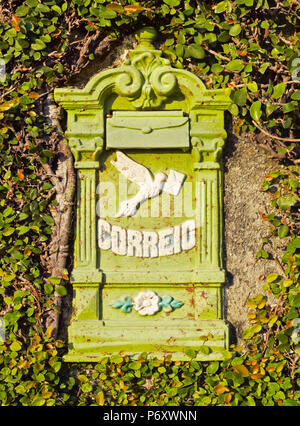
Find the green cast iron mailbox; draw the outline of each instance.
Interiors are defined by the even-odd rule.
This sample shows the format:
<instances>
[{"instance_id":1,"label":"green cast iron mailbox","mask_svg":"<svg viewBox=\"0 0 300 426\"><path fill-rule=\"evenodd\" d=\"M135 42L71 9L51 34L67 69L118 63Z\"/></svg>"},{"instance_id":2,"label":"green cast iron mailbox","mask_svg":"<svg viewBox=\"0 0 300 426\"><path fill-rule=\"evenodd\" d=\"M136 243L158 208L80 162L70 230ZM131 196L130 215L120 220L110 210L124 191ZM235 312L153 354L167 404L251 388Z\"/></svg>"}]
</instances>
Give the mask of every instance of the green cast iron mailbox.
<instances>
[{"instance_id":1,"label":"green cast iron mailbox","mask_svg":"<svg viewBox=\"0 0 300 426\"><path fill-rule=\"evenodd\" d=\"M223 290L225 275L222 265L222 176L219 162L225 137L223 114L230 103L229 94L226 90L207 90L202 82L191 72L170 67L170 61L151 45L156 36L155 29L143 28L137 36L139 43L121 67L107 70L93 76L83 89L68 88L55 90L55 99L68 113L66 136L74 156L78 175L74 267L71 280L74 288L73 314L69 332L69 352L64 358L68 361L96 361L100 358L121 352L135 356L143 352L159 358L171 355L174 360L187 360L186 349L195 349L199 360L222 359L222 353L228 346L228 328L223 315Z\"/></svg>"}]
</instances>

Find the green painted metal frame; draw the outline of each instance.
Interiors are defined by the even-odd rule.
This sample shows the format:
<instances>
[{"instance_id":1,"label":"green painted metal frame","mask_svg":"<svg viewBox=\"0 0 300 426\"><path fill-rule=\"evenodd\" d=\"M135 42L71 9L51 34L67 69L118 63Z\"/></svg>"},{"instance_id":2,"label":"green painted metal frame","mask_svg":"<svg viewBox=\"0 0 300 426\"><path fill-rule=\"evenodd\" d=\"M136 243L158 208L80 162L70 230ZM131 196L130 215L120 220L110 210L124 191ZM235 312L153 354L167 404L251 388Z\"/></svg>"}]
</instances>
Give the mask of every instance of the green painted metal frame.
<instances>
[{"instance_id":1,"label":"green painted metal frame","mask_svg":"<svg viewBox=\"0 0 300 426\"><path fill-rule=\"evenodd\" d=\"M137 35L139 43L121 67L107 70L93 76L83 89L69 88L55 89L54 99L68 112L66 137L74 156L78 179L77 190L75 258L71 280L74 288L74 306L72 320L69 329L69 352L64 358L68 361L96 361L106 356L122 351L135 357L142 351L161 358L171 353L173 359L186 360L185 350L189 348L199 350L197 360L222 359L224 349L228 349L228 330L223 311L223 290L225 275L222 263L222 173L220 161L226 133L224 129L224 111L230 103L229 90L207 90L201 80L188 71L171 67L169 60L163 57L162 52L153 48L153 42L157 35L155 29L143 28ZM107 118L113 111L136 112L137 117L146 116L152 111L154 116L162 112L181 111L189 120L189 146L184 142L178 147L183 154L188 152L195 181L200 182L197 196L201 200L203 225L197 243L198 253L194 266L188 270L171 268L166 271L148 271L127 269L120 272L103 270L101 263L101 252L97 247L96 187L102 178L100 167L102 155L106 153ZM143 318L136 313L127 314L115 309L115 316L111 317L107 313L110 300L124 296L133 296L148 289L173 296L184 301L184 305L172 313L161 313ZM132 138L125 133L133 130L125 122L124 129L118 129L124 136L118 145L118 149L132 148ZM138 149L143 151L145 157L152 152L150 143L141 144ZM167 141L164 136L163 149L173 149L171 136ZM171 255L170 262L176 264L176 255Z\"/></svg>"}]
</instances>

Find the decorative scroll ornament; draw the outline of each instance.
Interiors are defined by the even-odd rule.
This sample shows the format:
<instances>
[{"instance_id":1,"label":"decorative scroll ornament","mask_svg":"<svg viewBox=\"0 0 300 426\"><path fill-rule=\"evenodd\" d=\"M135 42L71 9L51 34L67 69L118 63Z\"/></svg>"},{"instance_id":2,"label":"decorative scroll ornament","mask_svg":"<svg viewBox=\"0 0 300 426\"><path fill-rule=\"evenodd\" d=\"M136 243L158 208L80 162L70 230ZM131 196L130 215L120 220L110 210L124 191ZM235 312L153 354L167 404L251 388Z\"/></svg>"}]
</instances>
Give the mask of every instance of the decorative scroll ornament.
<instances>
[{"instance_id":1,"label":"decorative scroll ornament","mask_svg":"<svg viewBox=\"0 0 300 426\"><path fill-rule=\"evenodd\" d=\"M132 52L132 59L126 60L122 69L122 73L116 82L116 90L122 96L136 98L133 102L135 107L145 109L155 107L159 107L164 100L177 89L177 80L170 65L170 60L161 57L162 52L155 49L151 42L156 36L155 34L144 32L144 37L139 37L140 44L136 50Z\"/></svg>"},{"instance_id":2,"label":"decorative scroll ornament","mask_svg":"<svg viewBox=\"0 0 300 426\"><path fill-rule=\"evenodd\" d=\"M133 299L127 296L120 299L111 303L110 306L114 308L119 309L125 313L130 313L133 307L140 315L144 316L153 315L162 310L166 312L171 312L175 309L183 306L183 302L176 300L170 296L165 296L162 298L152 291L142 291Z\"/></svg>"}]
</instances>

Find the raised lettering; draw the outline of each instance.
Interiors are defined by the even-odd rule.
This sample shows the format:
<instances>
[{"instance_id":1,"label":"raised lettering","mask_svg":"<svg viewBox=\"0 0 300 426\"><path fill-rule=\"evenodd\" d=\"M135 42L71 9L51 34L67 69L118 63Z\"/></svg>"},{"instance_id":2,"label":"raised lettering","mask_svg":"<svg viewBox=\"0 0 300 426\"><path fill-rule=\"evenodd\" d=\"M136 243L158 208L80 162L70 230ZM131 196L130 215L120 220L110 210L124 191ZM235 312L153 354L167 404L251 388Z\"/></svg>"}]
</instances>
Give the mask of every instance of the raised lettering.
<instances>
[{"instance_id":1,"label":"raised lettering","mask_svg":"<svg viewBox=\"0 0 300 426\"><path fill-rule=\"evenodd\" d=\"M130 256L143 257L142 244L143 237L142 232L135 230L128 230L127 233L127 256Z\"/></svg>"},{"instance_id":2,"label":"raised lettering","mask_svg":"<svg viewBox=\"0 0 300 426\"><path fill-rule=\"evenodd\" d=\"M173 228L168 228L163 230L159 231L159 254L160 256L164 256L173 254L174 250L174 239Z\"/></svg>"},{"instance_id":3,"label":"raised lettering","mask_svg":"<svg viewBox=\"0 0 300 426\"><path fill-rule=\"evenodd\" d=\"M126 230L118 226L112 226L111 239L111 247L112 251L116 254L122 255L126 255L127 251L127 241Z\"/></svg>"},{"instance_id":4,"label":"raised lettering","mask_svg":"<svg viewBox=\"0 0 300 426\"><path fill-rule=\"evenodd\" d=\"M158 236L156 232L147 231L143 231L143 257L158 257L159 253L158 252Z\"/></svg>"},{"instance_id":5,"label":"raised lettering","mask_svg":"<svg viewBox=\"0 0 300 426\"><path fill-rule=\"evenodd\" d=\"M98 219L98 244L100 248L106 250L111 248L111 228L110 224L106 221L102 219Z\"/></svg>"},{"instance_id":6,"label":"raised lettering","mask_svg":"<svg viewBox=\"0 0 300 426\"><path fill-rule=\"evenodd\" d=\"M181 234L181 240L182 250L189 250L194 247L196 243L195 232L195 220L191 220L184 222L181 226L182 233Z\"/></svg>"}]
</instances>

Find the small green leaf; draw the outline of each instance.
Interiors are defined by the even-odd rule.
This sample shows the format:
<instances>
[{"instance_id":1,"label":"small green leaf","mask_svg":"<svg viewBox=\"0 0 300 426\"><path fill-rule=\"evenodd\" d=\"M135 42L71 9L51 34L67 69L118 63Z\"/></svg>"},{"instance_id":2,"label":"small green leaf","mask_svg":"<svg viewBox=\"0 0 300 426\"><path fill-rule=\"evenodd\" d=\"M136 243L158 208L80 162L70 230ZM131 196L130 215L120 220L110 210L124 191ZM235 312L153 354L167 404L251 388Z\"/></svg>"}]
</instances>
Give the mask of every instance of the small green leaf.
<instances>
[{"instance_id":1,"label":"small green leaf","mask_svg":"<svg viewBox=\"0 0 300 426\"><path fill-rule=\"evenodd\" d=\"M54 363L53 368L56 373L60 370L62 364L61 361L58 361Z\"/></svg>"},{"instance_id":2,"label":"small green leaf","mask_svg":"<svg viewBox=\"0 0 300 426\"><path fill-rule=\"evenodd\" d=\"M279 197L277 201L277 204L281 209L286 210L292 207L293 206L297 203L297 198L292 195L285 197Z\"/></svg>"},{"instance_id":3,"label":"small green leaf","mask_svg":"<svg viewBox=\"0 0 300 426\"><path fill-rule=\"evenodd\" d=\"M45 215L42 217L43 219L47 224L47 225L52 226L56 223L55 222L53 218L54 217L52 217L48 215Z\"/></svg>"},{"instance_id":4,"label":"small green leaf","mask_svg":"<svg viewBox=\"0 0 300 426\"><path fill-rule=\"evenodd\" d=\"M226 66L227 69L231 71L241 71L244 67L243 61L239 59L235 59L235 60L230 61Z\"/></svg>"},{"instance_id":5,"label":"small green leaf","mask_svg":"<svg viewBox=\"0 0 300 426\"><path fill-rule=\"evenodd\" d=\"M281 225L278 230L278 234L279 238L283 238L287 236L289 233L289 227L286 225Z\"/></svg>"},{"instance_id":6,"label":"small green leaf","mask_svg":"<svg viewBox=\"0 0 300 426\"><path fill-rule=\"evenodd\" d=\"M14 342L10 345L10 349L13 351L18 351L23 347L16 341Z\"/></svg>"},{"instance_id":7,"label":"small green leaf","mask_svg":"<svg viewBox=\"0 0 300 426\"><path fill-rule=\"evenodd\" d=\"M249 90L253 92L257 92L258 90L258 86L256 82L254 81L252 81L248 83L247 86Z\"/></svg>"},{"instance_id":8,"label":"small green leaf","mask_svg":"<svg viewBox=\"0 0 300 426\"><path fill-rule=\"evenodd\" d=\"M218 63L214 63L211 67L211 72L215 73L219 73L223 72L224 68L224 66Z\"/></svg>"},{"instance_id":9,"label":"small green leaf","mask_svg":"<svg viewBox=\"0 0 300 426\"><path fill-rule=\"evenodd\" d=\"M300 294L297 294L294 298L292 304L294 307L299 308L300 308Z\"/></svg>"},{"instance_id":10,"label":"small green leaf","mask_svg":"<svg viewBox=\"0 0 300 426\"><path fill-rule=\"evenodd\" d=\"M26 233L30 230L30 228L26 226L22 226L16 229L18 229L18 235L22 235Z\"/></svg>"},{"instance_id":11,"label":"small green leaf","mask_svg":"<svg viewBox=\"0 0 300 426\"><path fill-rule=\"evenodd\" d=\"M283 83L280 83L275 86L274 85L273 91L272 98L277 99L281 97L285 91L286 87L287 86Z\"/></svg>"},{"instance_id":12,"label":"small green leaf","mask_svg":"<svg viewBox=\"0 0 300 426\"><path fill-rule=\"evenodd\" d=\"M67 290L64 286L60 285L56 287L55 291L58 295L63 296L67 295Z\"/></svg>"},{"instance_id":13,"label":"small green leaf","mask_svg":"<svg viewBox=\"0 0 300 426\"><path fill-rule=\"evenodd\" d=\"M61 278L59 277L52 276L47 279L53 284L56 285L60 284L61 280Z\"/></svg>"},{"instance_id":14,"label":"small green leaf","mask_svg":"<svg viewBox=\"0 0 300 426\"><path fill-rule=\"evenodd\" d=\"M289 398L287 399L285 399L282 404L282 406L296 406L300 407L300 402L295 400L293 400Z\"/></svg>"},{"instance_id":15,"label":"small green leaf","mask_svg":"<svg viewBox=\"0 0 300 426\"><path fill-rule=\"evenodd\" d=\"M131 361L133 362L129 363L129 368L135 370L139 370L141 367L141 363L138 361Z\"/></svg>"},{"instance_id":16,"label":"small green leaf","mask_svg":"<svg viewBox=\"0 0 300 426\"><path fill-rule=\"evenodd\" d=\"M202 345L198 347L199 351L206 355L208 355L211 351L211 350L208 346L204 345Z\"/></svg>"},{"instance_id":17,"label":"small green leaf","mask_svg":"<svg viewBox=\"0 0 300 426\"><path fill-rule=\"evenodd\" d=\"M46 400L44 398L40 397L39 398L38 396L34 398L31 404L33 406L43 406L45 404Z\"/></svg>"},{"instance_id":18,"label":"small green leaf","mask_svg":"<svg viewBox=\"0 0 300 426\"><path fill-rule=\"evenodd\" d=\"M240 34L241 30L241 28L240 24L237 24L233 25L230 29L229 34L232 36L238 36L236 35Z\"/></svg>"},{"instance_id":19,"label":"small green leaf","mask_svg":"<svg viewBox=\"0 0 300 426\"><path fill-rule=\"evenodd\" d=\"M11 227L10 227L8 228L4 231L3 230L3 235L6 236L8 236L12 234L13 232L14 234L15 228Z\"/></svg>"},{"instance_id":20,"label":"small green leaf","mask_svg":"<svg viewBox=\"0 0 300 426\"><path fill-rule=\"evenodd\" d=\"M260 121L259 120L262 114L261 107L261 103L260 101L256 101L251 105L250 110L250 114L252 118L256 121Z\"/></svg>"},{"instance_id":21,"label":"small green leaf","mask_svg":"<svg viewBox=\"0 0 300 426\"><path fill-rule=\"evenodd\" d=\"M88 381L88 379L85 375L81 374L77 376L78 380L82 383L87 383Z\"/></svg>"},{"instance_id":22,"label":"small green leaf","mask_svg":"<svg viewBox=\"0 0 300 426\"><path fill-rule=\"evenodd\" d=\"M239 110L238 106L234 103L233 103L229 105L228 110L233 116L237 117L239 114Z\"/></svg>"},{"instance_id":23,"label":"small green leaf","mask_svg":"<svg viewBox=\"0 0 300 426\"><path fill-rule=\"evenodd\" d=\"M93 388L91 384L89 383L84 383L81 388L84 393L86 393L91 392Z\"/></svg>"},{"instance_id":24,"label":"small green leaf","mask_svg":"<svg viewBox=\"0 0 300 426\"><path fill-rule=\"evenodd\" d=\"M163 0L164 2L165 3L170 6L172 7L177 6L179 6L180 2L180 0Z\"/></svg>"},{"instance_id":25,"label":"small green leaf","mask_svg":"<svg viewBox=\"0 0 300 426\"><path fill-rule=\"evenodd\" d=\"M46 48L46 44L40 39L36 39L34 43L31 44L31 48L36 51L42 50Z\"/></svg>"},{"instance_id":26,"label":"small green leaf","mask_svg":"<svg viewBox=\"0 0 300 426\"><path fill-rule=\"evenodd\" d=\"M186 49L186 56L188 57L192 57L198 59L203 59L205 56L205 52L203 48L201 46L194 43L194 44L189 45Z\"/></svg>"},{"instance_id":27,"label":"small green leaf","mask_svg":"<svg viewBox=\"0 0 300 426\"><path fill-rule=\"evenodd\" d=\"M233 92L232 97L233 101L239 106L245 106L247 101L247 93L245 89L243 88L244 89L237 90Z\"/></svg>"},{"instance_id":28,"label":"small green leaf","mask_svg":"<svg viewBox=\"0 0 300 426\"><path fill-rule=\"evenodd\" d=\"M185 349L185 354L190 358L196 358L196 354L195 350L191 349L187 349L186 351Z\"/></svg>"},{"instance_id":29,"label":"small green leaf","mask_svg":"<svg viewBox=\"0 0 300 426\"><path fill-rule=\"evenodd\" d=\"M44 287L45 293L45 294L50 295L53 291L53 286L49 283L45 283Z\"/></svg>"},{"instance_id":30,"label":"small green leaf","mask_svg":"<svg viewBox=\"0 0 300 426\"><path fill-rule=\"evenodd\" d=\"M219 363L218 361L214 361L212 362L211 362L207 368L207 370L206 370L208 374L215 374L217 371L219 367Z\"/></svg>"},{"instance_id":31,"label":"small green leaf","mask_svg":"<svg viewBox=\"0 0 300 426\"><path fill-rule=\"evenodd\" d=\"M226 10L227 10L228 5L228 1L220 1L222 2L218 3L214 9L214 12L218 14L221 13L222 13Z\"/></svg>"},{"instance_id":32,"label":"small green leaf","mask_svg":"<svg viewBox=\"0 0 300 426\"><path fill-rule=\"evenodd\" d=\"M276 273L272 273L268 275L266 279L267 282L269 283L273 282L278 278L278 274Z\"/></svg>"},{"instance_id":33,"label":"small green leaf","mask_svg":"<svg viewBox=\"0 0 300 426\"><path fill-rule=\"evenodd\" d=\"M291 99L296 100L300 100L300 90L295 91L291 96Z\"/></svg>"},{"instance_id":34,"label":"small green leaf","mask_svg":"<svg viewBox=\"0 0 300 426\"><path fill-rule=\"evenodd\" d=\"M31 7L33 8L37 6L39 2L37 1L39 0L26 0L26 4Z\"/></svg>"}]
</instances>

